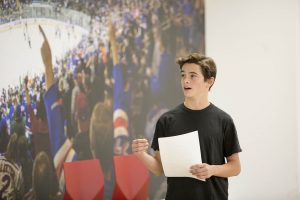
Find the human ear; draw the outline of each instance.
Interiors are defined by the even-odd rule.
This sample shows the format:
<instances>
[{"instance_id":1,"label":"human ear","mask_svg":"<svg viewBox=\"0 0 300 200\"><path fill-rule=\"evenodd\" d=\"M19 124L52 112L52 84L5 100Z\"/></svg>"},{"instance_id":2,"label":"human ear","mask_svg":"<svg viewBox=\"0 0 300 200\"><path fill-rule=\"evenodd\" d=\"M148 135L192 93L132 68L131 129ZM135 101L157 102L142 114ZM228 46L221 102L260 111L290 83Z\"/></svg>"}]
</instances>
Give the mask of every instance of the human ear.
<instances>
[{"instance_id":1,"label":"human ear","mask_svg":"<svg viewBox=\"0 0 300 200\"><path fill-rule=\"evenodd\" d=\"M209 89L214 83L215 79L216 78L212 77L207 80L208 85Z\"/></svg>"}]
</instances>

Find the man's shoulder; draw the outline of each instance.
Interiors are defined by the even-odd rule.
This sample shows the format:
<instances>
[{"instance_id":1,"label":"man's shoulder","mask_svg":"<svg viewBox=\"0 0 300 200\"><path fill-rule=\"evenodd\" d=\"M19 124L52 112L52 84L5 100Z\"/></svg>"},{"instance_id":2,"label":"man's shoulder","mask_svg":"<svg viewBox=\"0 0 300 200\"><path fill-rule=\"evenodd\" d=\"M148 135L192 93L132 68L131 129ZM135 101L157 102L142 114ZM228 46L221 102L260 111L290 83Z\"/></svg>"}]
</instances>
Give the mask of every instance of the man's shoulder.
<instances>
[{"instance_id":1,"label":"man's shoulder","mask_svg":"<svg viewBox=\"0 0 300 200\"><path fill-rule=\"evenodd\" d=\"M213 113L221 118L226 119L224 120L229 120L233 119L231 117L227 112L213 104L211 104Z\"/></svg>"},{"instance_id":2,"label":"man's shoulder","mask_svg":"<svg viewBox=\"0 0 300 200\"><path fill-rule=\"evenodd\" d=\"M181 104L179 105L174 108L163 113L160 117L160 119L163 119L173 117L181 113L182 111L183 105Z\"/></svg>"}]
</instances>

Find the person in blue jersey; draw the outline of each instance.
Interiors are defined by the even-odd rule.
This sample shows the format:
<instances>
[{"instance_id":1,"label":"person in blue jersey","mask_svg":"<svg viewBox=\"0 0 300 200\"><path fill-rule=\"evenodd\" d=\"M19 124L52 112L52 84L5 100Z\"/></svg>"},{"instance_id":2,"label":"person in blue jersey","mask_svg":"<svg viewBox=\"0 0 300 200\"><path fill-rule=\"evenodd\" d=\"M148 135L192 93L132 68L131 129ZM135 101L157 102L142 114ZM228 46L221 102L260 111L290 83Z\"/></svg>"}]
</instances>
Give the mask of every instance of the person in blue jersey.
<instances>
[{"instance_id":1,"label":"person in blue jersey","mask_svg":"<svg viewBox=\"0 0 300 200\"><path fill-rule=\"evenodd\" d=\"M158 138L179 135L194 131L198 131L202 162L194 165L190 167L190 173L198 178L198 179L183 177L167 177L167 187L166 200L183 199L195 200L198 199L213 200L211 199L228 200L228 177L237 176L241 170L239 155L241 151L236 129L233 121L229 114L226 113L209 101L208 94L215 81L217 69L213 59L197 53L193 53L176 60L180 67L181 79L181 84L184 96L184 102L173 109L163 114L157 121L154 135L151 147L156 151L153 157L146 152L149 146L147 139L135 139L132 143L132 151L147 167L151 171L157 175L163 175L163 170L160 155ZM197 180L205 178L205 181Z\"/></svg>"},{"instance_id":2,"label":"person in blue jersey","mask_svg":"<svg viewBox=\"0 0 300 200\"><path fill-rule=\"evenodd\" d=\"M52 158L54 162L54 164L58 177L60 184L60 190L62 191L64 186L63 167L64 162L72 161L75 157L75 152L72 146L73 144L70 139L65 135L64 128L62 112L62 107L63 103L59 97L58 99L58 85L54 78L54 72L52 62L52 55L49 43L45 33L41 26L38 27L41 33L43 38L43 42L41 48L41 54L45 69L45 73L46 91L44 96L44 100L47 116L49 132Z\"/></svg>"}]
</instances>

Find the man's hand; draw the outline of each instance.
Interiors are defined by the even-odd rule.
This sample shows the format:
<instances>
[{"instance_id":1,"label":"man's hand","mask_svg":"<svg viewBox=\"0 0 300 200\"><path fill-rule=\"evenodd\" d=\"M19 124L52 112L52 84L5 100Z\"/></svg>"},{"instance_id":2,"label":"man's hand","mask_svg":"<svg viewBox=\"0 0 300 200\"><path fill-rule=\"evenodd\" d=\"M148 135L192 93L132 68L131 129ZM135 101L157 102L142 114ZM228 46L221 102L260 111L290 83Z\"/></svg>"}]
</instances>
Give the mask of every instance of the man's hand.
<instances>
[{"instance_id":1,"label":"man's hand","mask_svg":"<svg viewBox=\"0 0 300 200\"><path fill-rule=\"evenodd\" d=\"M211 165L205 163L201 163L203 164L198 164L191 166L190 171L193 175L200 179L207 179L214 175L215 169L214 171L214 167L215 166Z\"/></svg>"},{"instance_id":2,"label":"man's hand","mask_svg":"<svg viewBox=\"0 0 300 200\"><path fill-rule=\"evenodd\" d=\"M46 67L51 66L52 68L52 55L50 47L46 36L44 31L40 25L39 24L39 29L44 39L43 43L41 47L41 53L44 64Z\"/></svg>"},{"instance_id":3,"label":"man's hand","mask_svg":"<svg viewBox=\"0 0 300 200\"><path fill-rule=\"evenodd\" d=\"M45 67L46 85L47 91L54 83L54 75L52 67L52 56L50 47L46 36L44 32L44 31L40 25L39 24L39 29L42 35L44 40L42 45L41 48L41 54L43 62Z\"/></svg>"},{"instance_id":4,"label":"man's hand","mask_svg":"<svg viewBox=\"0 0 300 200\"><path fill-rule=\"evenodd\" d=\"M132 141L132 151L134 155L139 156L146 152L148 150L149 144L147 140L148 139L136 139Z\"/></svg>"},{"instance_id":5,"label":"man's hand","mask_svg":"<svg viewBox=\"0 0 300 200\"><path fill-rule=\"evenodd\" d=\"M159 151L155 151L155 155L154 156L150 155L146 152L148 150L149 144L147 139L136 139L132 141L132 151L135 156L142 161L149 170L156 175L159 176L163 174L163 170Z\"/></svg>"}]
</instances>

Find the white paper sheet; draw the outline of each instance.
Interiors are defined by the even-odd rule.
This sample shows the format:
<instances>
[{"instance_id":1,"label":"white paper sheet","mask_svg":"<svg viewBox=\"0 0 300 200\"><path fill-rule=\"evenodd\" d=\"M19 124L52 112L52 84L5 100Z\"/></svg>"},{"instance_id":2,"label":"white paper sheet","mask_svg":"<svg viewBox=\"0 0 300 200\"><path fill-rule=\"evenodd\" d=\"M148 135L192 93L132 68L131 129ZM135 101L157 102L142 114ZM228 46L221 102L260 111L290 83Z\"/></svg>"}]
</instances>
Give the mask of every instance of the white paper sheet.
<instances>
[{"instance_id":1,"label":"white paper sheet","mask_svg":"<svg viewBox=\"0 0 300 200\"><path fill-rule=\"evenodd\" d=\"M193 175L189 172L192 165L202 163L201 153L198 134L198 130L193 132L187 133L182 135L160 138L158 140L161 160L165 176L170 177L190 177L198 179L197 177Z\"/></svg>"}]
</instances>

